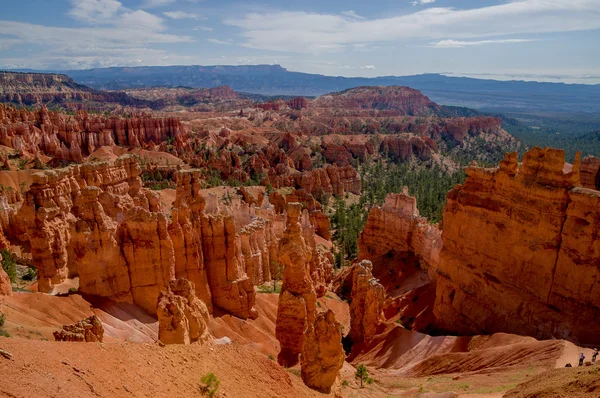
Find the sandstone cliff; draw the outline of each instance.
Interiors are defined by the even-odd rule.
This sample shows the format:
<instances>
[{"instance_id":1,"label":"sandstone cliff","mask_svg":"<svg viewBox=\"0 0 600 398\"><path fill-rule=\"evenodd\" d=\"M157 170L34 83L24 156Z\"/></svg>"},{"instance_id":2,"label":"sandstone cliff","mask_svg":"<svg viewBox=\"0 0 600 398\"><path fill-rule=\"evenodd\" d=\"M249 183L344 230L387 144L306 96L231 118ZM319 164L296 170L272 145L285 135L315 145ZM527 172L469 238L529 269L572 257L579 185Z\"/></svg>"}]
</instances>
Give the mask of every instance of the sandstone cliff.
<instances>
[{"instance_id":1,"label":"sandstone cliff","mask_svg":"<svg viewBox=\"0 0 600 398\"><path fill-rule=\"evenodd\" d=\"M359 237L358 245L359 249L358 259L374 260L390 253L408 253L417 257L422 267L429 270L435 271L439 261L439 253L442 247L441 231L435 226L428 224L427 219L420 216L416 203L416 198L409 196L406 188L402 194L388 194L382 207L375 206L370 210L367 221ZM429 274L434 275L434 271Z\"/></svg>"},{"instance_id":2,"label":"sandstone cliff","mask_svg":"<svg viewBox=\"0 0 600 398\"><path fill-rule=\"evenodd\" d=\"M573 166L564 163L564 151L534 148L524 155L522 164L518 163L516 153L507 155L499 168L487 169L472 167L467 168L467 180L448 194L448 203L444 212L443 248L440 254L436 299L434 311L440 329L458 334L504 332L530 335L539 338L561 338L583 343L598 343L600 328L595 320L600 308L600 295L594 281L600 277L597 265L600 255L596 237L600 226L597 215L599 191L580 188L579 158Z\"/></svg>"}]
</instances>

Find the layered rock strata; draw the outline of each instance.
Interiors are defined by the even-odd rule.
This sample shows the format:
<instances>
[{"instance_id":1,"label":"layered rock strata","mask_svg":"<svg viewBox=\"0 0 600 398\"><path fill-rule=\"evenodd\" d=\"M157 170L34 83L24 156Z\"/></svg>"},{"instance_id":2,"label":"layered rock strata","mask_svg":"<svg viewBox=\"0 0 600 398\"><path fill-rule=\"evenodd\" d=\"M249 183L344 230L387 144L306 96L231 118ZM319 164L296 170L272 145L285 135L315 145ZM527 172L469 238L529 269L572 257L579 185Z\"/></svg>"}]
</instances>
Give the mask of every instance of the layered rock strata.
<instances>
[{"instance_id":1,"label":"layered rock strata","mask_svg":"<svg viewBox=\"0 0 600 398\"><path fill-rule=\"evenodd\" d=\"M594 281L600 278L600 247L597 239L600 228L598 209L600 192L580 187L579 157L572 165L564 164L564 151L534 148L524 155L522 164L518 163L517 153L507 154L498 168L486 169L475 167L466 168L468 177L464 184L453 189L447 196L448 203L444 211L443 249L440 254L436 299L434 310L439 329L457 334L477 334L504 332L529 335L539 338L553 338L568 339L582 343L599 343L600 327L596 321L600 310L600 291Z\"/></svg>"}]
</instances>

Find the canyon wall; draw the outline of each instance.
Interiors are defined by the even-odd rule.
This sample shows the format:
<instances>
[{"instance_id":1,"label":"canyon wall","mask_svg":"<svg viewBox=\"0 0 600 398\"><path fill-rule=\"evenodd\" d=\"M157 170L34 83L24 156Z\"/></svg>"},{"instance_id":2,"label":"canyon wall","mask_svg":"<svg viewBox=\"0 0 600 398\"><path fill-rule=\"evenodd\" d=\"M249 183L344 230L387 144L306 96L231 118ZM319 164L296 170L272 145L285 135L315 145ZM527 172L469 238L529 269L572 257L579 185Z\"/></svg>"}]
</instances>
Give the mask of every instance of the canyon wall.
<instances>
[{"instance_id":1,"label":"canyon wall","mask_svg":"<svg viewBox=\"0 0 600 398\"><path fill-rule=\"evenodd\" d=\"M468 166L466 182L454 188L447 196L448 203L444 211L443 247L440 254L435 307L434 311L439 331L462 334L483 334L501 332L530 335L539 338L560 338L582 343L599 343L600 289L595 282L600 278L600 245L597 238L600 227L598 210L600 192L580 187L579 156L573 166L564 163L564 151L534 148L524 155L522 164L518 163L517 153L507 154L498 168L488 169Z\"/></svg>"},{"instance_id":2,"label":"canyon wall","mask_svg":"<svg viewBox=\"0 0 600 398\"><path fill-rule=\"evenodd\" d=\"M441 231L435 226L428 224L427 219L420 216L415 197L408 196L408 191L405 187L403 194L388 194L382 207L376 206L370 210L367 221L359 237L358 243L359 249L358 259L374 260L391 252L402 253L410 253L417 256L422 267L431 271L429 275L434 275L439 261L439 254L442 247Z\"/></svg>"}]
</instances>

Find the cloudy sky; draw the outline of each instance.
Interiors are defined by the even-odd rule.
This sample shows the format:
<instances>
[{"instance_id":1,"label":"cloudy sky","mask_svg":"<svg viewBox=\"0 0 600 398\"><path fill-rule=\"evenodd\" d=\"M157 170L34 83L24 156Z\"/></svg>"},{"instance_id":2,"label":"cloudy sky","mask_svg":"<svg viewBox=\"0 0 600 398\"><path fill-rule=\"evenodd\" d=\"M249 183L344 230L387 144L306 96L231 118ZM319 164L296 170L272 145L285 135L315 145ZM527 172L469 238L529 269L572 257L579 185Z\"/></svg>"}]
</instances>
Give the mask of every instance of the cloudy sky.
<instances>
[{"instance_id":1,"label":"cloudy sky","mask_svg":"<svg viewBox=\"0 0 600 398\"><path fill-rule=\"evenodd\" d=\"M58 70L97 67L151 65L280 64L290 70L328 75L355 76L407 75L433 72L491 78L522 78L533 80L600 83L600 0L305 0L301 1L154 0L4 0L0 17L0 68L25 68Z\"/></svg>"}]
</instances>

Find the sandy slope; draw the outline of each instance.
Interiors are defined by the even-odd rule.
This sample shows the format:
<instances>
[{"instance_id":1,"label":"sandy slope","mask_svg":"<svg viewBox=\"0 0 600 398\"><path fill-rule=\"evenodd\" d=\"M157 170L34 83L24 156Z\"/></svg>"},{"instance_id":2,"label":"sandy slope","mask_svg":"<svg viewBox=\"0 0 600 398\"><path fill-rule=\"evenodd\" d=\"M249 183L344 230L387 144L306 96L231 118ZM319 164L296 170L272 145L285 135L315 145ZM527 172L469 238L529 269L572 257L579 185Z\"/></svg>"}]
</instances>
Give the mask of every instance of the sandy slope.
<instances>
[{"instance_id":1,"label":"sandy slope","mask_svg":"<svg viewBox=\"0 0 600 398\"><path fill-rule=\"evenodd\" d=\"M13 356L11 361L0 357L0 396L17 397L183 397L199 397L200 377L212 371L220 380L219 397L311 397L324 396L305 387L299 377L283 369L265 356L241 346L169 346L162 348L155 344L113 343L78 343L35 341L0 337L0 348L9 351Z\"/></svg>"}]
</instances>

